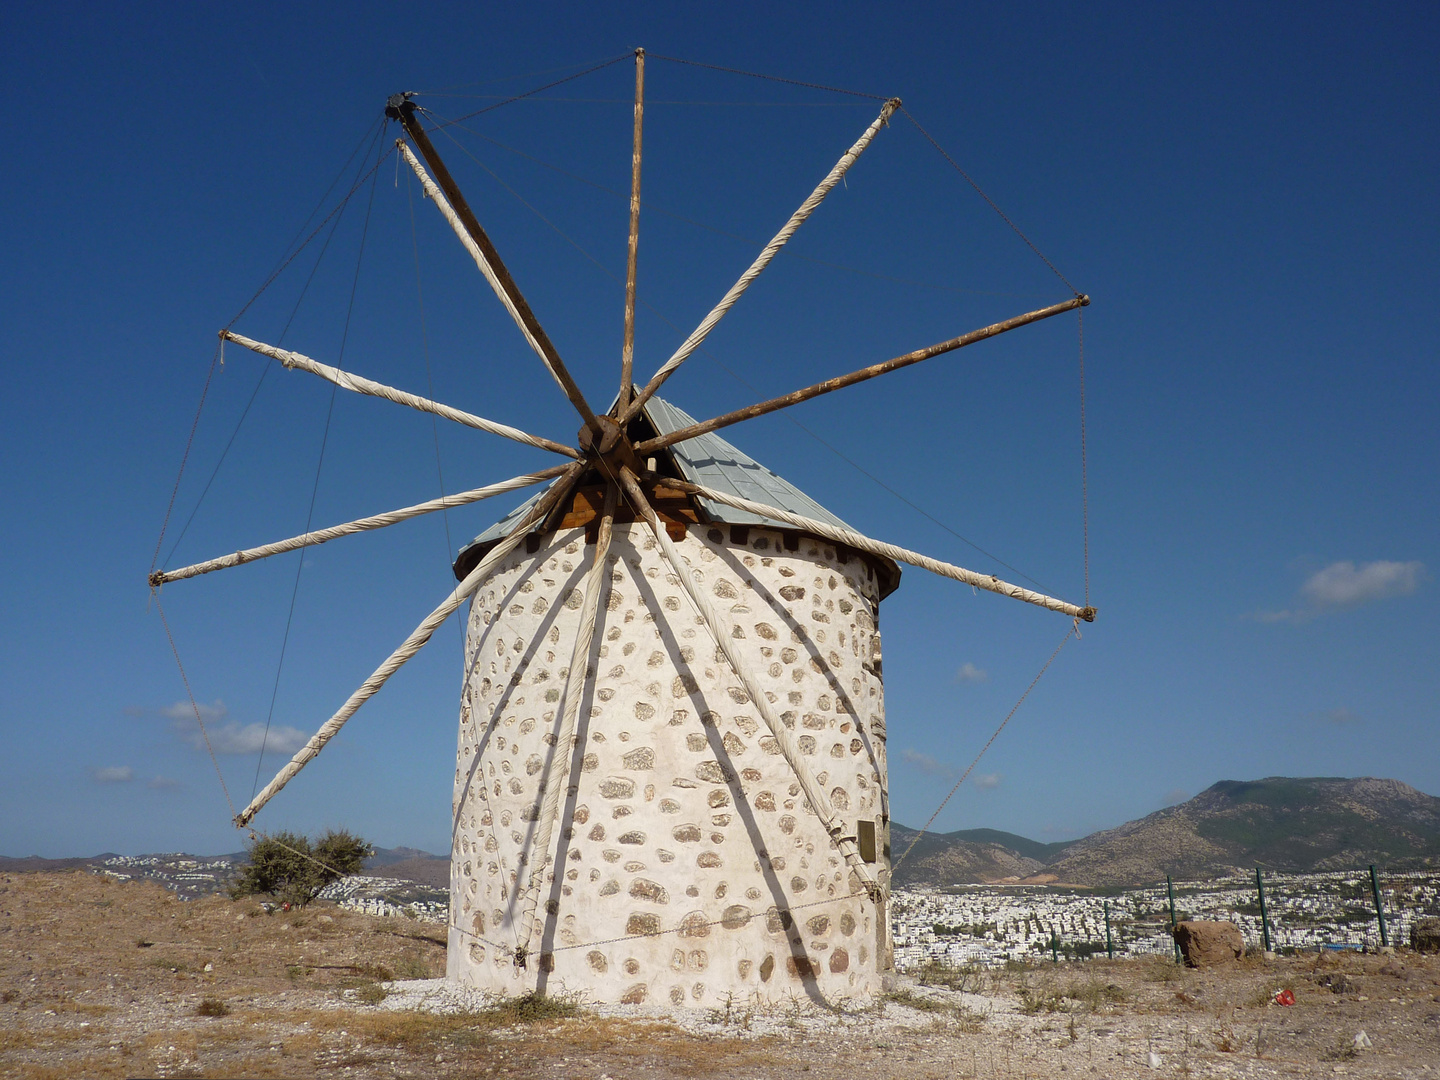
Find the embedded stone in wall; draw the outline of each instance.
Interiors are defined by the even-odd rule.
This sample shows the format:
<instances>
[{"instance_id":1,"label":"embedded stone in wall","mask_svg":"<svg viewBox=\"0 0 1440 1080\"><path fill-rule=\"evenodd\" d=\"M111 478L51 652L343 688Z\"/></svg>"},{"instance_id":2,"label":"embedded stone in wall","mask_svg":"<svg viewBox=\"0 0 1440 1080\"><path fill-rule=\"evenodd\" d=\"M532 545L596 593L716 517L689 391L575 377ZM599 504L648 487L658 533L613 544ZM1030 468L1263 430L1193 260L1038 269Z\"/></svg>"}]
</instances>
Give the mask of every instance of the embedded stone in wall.
<instances>
[{"instance_id":1,"label":"embedded stone in wall","mask_svg":"<svg viewBox=\"0 0 1440 1080\"><path fill-rule=\"evenodd\" d=\"M624 799L633 797L636 785L633 780L622 777L609 777L601 781L599 788L601 796L608 799Z\"/></svg>"},{"instance_id":2,"label":"embedded stone in wall","mask_svg":"<svg viewBox=\"0 0 1440 1080\"><path fill-rule=\"evenodd\" d=\"M655 760L655 752L653 748L648 747L639 747L625 754L622 759L623 767L630 770L650 770L654 768Z\"/></svg>"},{"instance_id":3,"label":"embedded stone in wall","mask_svg":"<svg viewBox=\"0 0 1440 1080\"><path fill-rule=\"evenodd\" d=\"M668 892L656 882L642 878L637 878L631 884L629 891L631 897L659 904L667 904L669 900Z\"/></svg>"},{"instance_id":4,"label":"embedded stone in wall","mask_svg":"<svg viewBox=\"0 0 1440 1080\"><path fill-rule=\"evenodd\" d=\"M679 935L684 938L701 938L709 936L711 929L710 921L703 911L692 911L682 918L679 930Z\"/></svg>"},{"instance_id":5,"label":"embedded stone in wall","mask_svg":"<svg viewBox=\"0 0 1440 1080\"><path fill-rule=\"evenodd\" d=\"M710 760L700 763L696 768L695 773L698 779L709 783L720 784L726 783L733 778L728 771L721 766L718 761Z\"/></svg>"},{"instance_id":6,"label":"embedded stone in wall","mask_svg":"<svg viewBox=\"0 0 1440 1080\"><path fill-rule=\"evenodd\" d=\"M747 925L752 917L751 909L743 905L732 905L726 908L722 917L721 924L726 930L737 930Z\"/></svg>"},{"instance_id":7,"label":"embedded stone in wall","mask_svg":"<svg viewBox=\"0 0 1440 1080\"><path fill-rule=\"evenodd\" d=\"M640 913L632 913L627 919L625 931L627 936L644 935L658 935L661 929L659 916L654 914Z\"/></svg>"},{"instance_id":8,"label":"embedded stone in wall","mask_svg":"<svg viewBox=\"0 0 1440 1080\"><path fill-rule=\"evenodd\" d=\"M643 983L637 983L626 990L619 1000L623 1004L642 1004L647 995L648 987Z\"/></svg>"}]
</instances>

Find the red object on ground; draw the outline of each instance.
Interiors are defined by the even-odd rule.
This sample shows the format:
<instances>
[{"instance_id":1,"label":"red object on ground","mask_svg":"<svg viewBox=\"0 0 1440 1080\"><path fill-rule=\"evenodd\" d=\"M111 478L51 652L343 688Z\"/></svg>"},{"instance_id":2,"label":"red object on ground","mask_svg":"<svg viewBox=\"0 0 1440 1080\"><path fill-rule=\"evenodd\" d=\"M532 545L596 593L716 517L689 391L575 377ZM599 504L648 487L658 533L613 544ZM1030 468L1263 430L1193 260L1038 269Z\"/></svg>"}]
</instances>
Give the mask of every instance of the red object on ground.
<instances>
[{"instance_id":1,"label":"red object on ground","mask_svg":"<svg viewBox=\"0 0 1440 1080\"><path fill-rule=\"evenodd\" d=\"M1288 989L1283 989L1276 994L1274 999L1277 1004L1284 1006L1293 1006L1296 1000L1292 991Z\"/></svg>"}]
</instances>

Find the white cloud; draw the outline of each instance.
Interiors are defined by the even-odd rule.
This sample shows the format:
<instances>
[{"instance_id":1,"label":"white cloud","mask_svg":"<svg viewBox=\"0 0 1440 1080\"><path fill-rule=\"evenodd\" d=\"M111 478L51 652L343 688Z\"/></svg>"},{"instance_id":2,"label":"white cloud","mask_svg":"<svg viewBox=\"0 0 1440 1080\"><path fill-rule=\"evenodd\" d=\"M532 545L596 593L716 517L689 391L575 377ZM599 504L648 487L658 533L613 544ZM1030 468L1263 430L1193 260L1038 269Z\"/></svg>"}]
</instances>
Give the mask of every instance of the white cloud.
<instances>
[{"instance_id":1,"label":"white cloud","mask_svg":"<svg viewBox=\"0 0 1440 1080\"><path fill-rule=\"evenodd\" d=\"M1316 607L1344 607L1414 593L1425 578L1425 568L1421 562L1374 561L1358 566L1352 561L1344 560L1333 563L1312 575L1301 588L1302 595Z\"/></svg>"},{"instance_id":2,"label":"white cloud","mask_svg":"<svg viewBox=\"0 0 1440 1080\"><path fill-rule=\"evenodd\" d=\"M924 774L946 778L950 778L956 775L954 769L949 765L940 761L932 756L913 749L905 748L901 752L900 756L902 760Z\"/></svg>"},{"instance_id":3,"label":"white cloud","mask_svg":"<svg viewBox=\"0 0 1440 1080\"><path fill-rule=\"evenodd\" d=\"M267 753L292 754L308 741L308 735L295 727L272 725L266 732L266 726L259 722L244 724L228 720L228 708L218 698L213 704L178 702L161 710L161 714L174 720L174 729L186 743L199 750L205 750L208 736L209 747L217 754L232 755L247 755L259 753L263 747ZM196 719L197 709L204 726L203 733Z\"/></svg>"},{"instance_id":4,"label":"white cloud","mask_svg":"<svg viewBox=\"0 0 1440 1080\"><path fill-rule=\"evenodd\" d=\"M980 683L988 681L988 672L972 663L967 661L956 671L955 678L956 683Z\"/></svg>"},{"instance_id":5,"label":"white cloud","mask_svg":"<svg viewBox=\"0 0 1440 1080\"><path fill-rule=\"evenodd\" d=\"M104 784L117 783L126 783L134 780L134 769L129 766L109 766L94 769L92 775L95 782Z\"/></svg>"},{"instance_id":6,"label":"white cloud","mask_svg":"<svg viewBox=\"0 0 1440 1080\"><path fill-rule=\"evenodd\" d=\"M230 722L220 726L206 728L210 746L216 754L245 755L258 753L263 748L269 753L292 754L308 741L308 736L297 728L286 726L271 726L267 735L265 725L257 722L245 725ZM205 747L205 739L198 730L190 730L184 737L199 750Z\"/></svg>"},{"instance_id":7,"label":"white cloud","mask_svg":"<svg viewBox=\"0 0 1440 1080\"><path fill-rule=\"evenodd\" d=\"M188 701L179 701L160 710L161 715L177 721L194 723L197 710L201 721L207 724L224 720L228 715L228 709L222 700L217 699L214 703L208 705L203 703L192 703Z\"/></svg>"},{"instance_id":8,"label":"white cloud","mask_svg":"<svg viewBox=\"0 0 1440 1080\"><path fill-rule=\"evenodd\" d=\"M1349 608L1370 602L1413 594L1429 576L1423 563L1416 561L1401 562L1381 560L1357 565L1350 559L1332 563L1311 575L1300 588L1301 604L1292 609L1257 611L1248 616L1261 623L1306 622L1328 611Z\"/></svg>"},{"instance_id":9,"label":"white cloud","mask_svg":"<svg viewBox=\"0 0 1440 1080\"><path fill-rule=\"evenodd\" d=\"M989 774L979 774L974 777L972 781L973 786L985 790L989 790L997 788L1001 783L1002 775L997 773L991 773Z\"/></svg>"}]
</instances>

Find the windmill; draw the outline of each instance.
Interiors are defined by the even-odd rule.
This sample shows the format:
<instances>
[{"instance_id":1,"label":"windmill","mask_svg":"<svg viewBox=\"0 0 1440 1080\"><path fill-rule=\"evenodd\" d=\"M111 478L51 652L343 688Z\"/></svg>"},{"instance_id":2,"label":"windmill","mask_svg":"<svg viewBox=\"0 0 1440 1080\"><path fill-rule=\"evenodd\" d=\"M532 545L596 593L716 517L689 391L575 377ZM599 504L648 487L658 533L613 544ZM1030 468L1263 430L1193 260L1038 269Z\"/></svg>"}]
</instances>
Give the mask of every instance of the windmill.
<instances>
[{"instance_id":1,"label":"windmill","mask_svg":"<svg viewBox=\"0 0 1440 1080\"><path fill-rule=\"evenodd\" d=\"M889 122L901 103L892 98L692 333L646 383L636 386L633 368L645 54L638 49L623 346L618 388L610 408L598 414L578 387L432 143L412 94L393 95L385 112L404 129L395 146L582 422L573 446L456 409L229 330L221 338L357 393L376 396L566 458L548 469L151 576L151 588L547 482L547 487L460 551L453 568L459 583L234 819L243 828L454 613L470 603L453 800L448 975L461 982L503 993L575 988L600 1001L710 1004L730 993L780 1001L801 992L824 1002L873 994L890 968L888 801L879 603L898 586L902 563L1085 621L1096 612L860 534L715 432L1089 304L1083 295L701 422L657 394Z\"/></svg>"}]
</instances>

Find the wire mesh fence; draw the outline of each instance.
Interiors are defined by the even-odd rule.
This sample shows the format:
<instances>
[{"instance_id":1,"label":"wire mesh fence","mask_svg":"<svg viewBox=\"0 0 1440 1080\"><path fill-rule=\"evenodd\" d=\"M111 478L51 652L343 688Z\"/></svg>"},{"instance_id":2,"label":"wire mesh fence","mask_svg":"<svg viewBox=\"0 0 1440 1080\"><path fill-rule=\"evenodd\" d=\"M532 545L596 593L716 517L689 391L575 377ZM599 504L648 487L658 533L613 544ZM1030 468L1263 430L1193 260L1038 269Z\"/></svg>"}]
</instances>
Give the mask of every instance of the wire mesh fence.
<instances>
[{"instance_id":1,"label":"wire mesh fence","mask_svg":"<svg viewBox=\"0 0 1440 1080\"><path fill-rule=\"evenodd\" d=\"M1149 887L1106 892L1035 887L975 885L944 892L896 892L893 907L897 966L904 968L931 963L988 965L1033 959L1078 960L1108 956L1173 955L1171 898L1166 883ZM1263 949L1268 925L1270 948L1281 953L1333 949L1374 949L1383 945L1409 945L1412 927L1421 919L1440 916L1440 870L1378 871L1373 887L1369 868L1310 874L1263 873L1264 914L1254 874L1201 882L1174 882L1174 919L1234 921L1250 949ZM1376 885L1384 921L1376 914Z\"/></svg>"}]
</instances>

